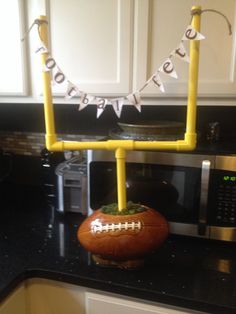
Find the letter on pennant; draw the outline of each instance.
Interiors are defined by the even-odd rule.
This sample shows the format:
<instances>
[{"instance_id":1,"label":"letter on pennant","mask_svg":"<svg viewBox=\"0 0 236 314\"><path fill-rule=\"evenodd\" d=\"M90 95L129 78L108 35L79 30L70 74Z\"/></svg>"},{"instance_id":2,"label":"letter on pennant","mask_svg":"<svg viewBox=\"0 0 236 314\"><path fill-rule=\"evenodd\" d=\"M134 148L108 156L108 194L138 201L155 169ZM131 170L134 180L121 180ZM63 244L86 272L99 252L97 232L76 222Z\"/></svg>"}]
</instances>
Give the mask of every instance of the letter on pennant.
<instances>
[{"instance_id":1,"label":"letter on pennant","mask_svg":"<svg viewBox=\"0 0 236 314\"><path fill-rule=\"evenodd\" d=\"M79 106L78 110L80 111L84 109L94 98L93 96L89 95L86 93L82 93Z\"/></svg>"},{"instance_id":2,"label":"letter on pennant","mask_svg":"<svg viewBox=\"0 0 236 314\"><path fill-rule=\"evenodd\" d=\"M51 71L55 66L56 68L56 60L55 62L54 58L50 57L48 57L45 62L45 67L44 65L43 71L48 72L46 71Z\"/></svg>"},{"instance_id":3,"label":"letter on pennant","mask_svg":"<svg viewBox=\"0 0 236 314\"><path fill-rule=\"evenodd\" d=\"M129 94L127 97L127 98L130 102L131 103L135 106L138 111L141 112L141 100L140 93L138 92L134 92L136 93Z\"/></svg>"},{"instance_id":4,"label":"letter on pennant","mask_svg":"<svg viewBox=\"0 0 236 314\"><path fill-rule=\"evenodd\" d=\"M48 70L52 70L56 65L56 60L55 62L54 58L51 57L47 58L47 59L45 63L45 65Z\"/></svg>"},{"instance_id":5,"label":"letter on pennant","mask_svg":"<svg viewBox=\"0 0 236 314\"><path fill-rule=\"evenodd\" d=\"M205 39L205 36L198 32L190 25L189 25L186 30L182 38L182 40L201 40Z\"/></svg>"},{"instance_id":6,"label":"letter on pennant","mask_svg":"<svg viewBox=\"0 0 236 314\"><path fill-rule=\"evenodd\" d=\"M101 117L100 116L104 111L107 104L108 100L104 98L97 98L98 103L97 106L97 118Z\"/></svg>"},{"instance_id":7,"label":"letter on pennant","mask_svg":"<svg viewBox=\"0 0 236 314\"><path fill-rule=\"evenodd\" d=\"M157 72L152 78L152 82L153 81L155 85L157 85L160 90L160 91L164 93L165 91L164 86L161 80L159 75L158 74Z\"/></svg>"},{"instance_id":8,"label":"letter on pennant","mask_svg":"<svg viewBox=\"0 0 236 314\"><path fill-rule=\"evenodd\" d=\"M70 99L75 96L78 92L78 90L77 86L73 84L70 82L68 82L68 85L65 97L66 99Z\"/></svg>"},{"instance_id":9,"label":"letter on pennant","mask_svg":"<svg viewBox=\"0 0 236 314\"><path fill-rule=\"evenodd\" d=\"M60 84L64 82L66 78L64 74L59 70L58 70L53 77L54 81L58 84Z\"/></svg>"},{"instance_id":10,"label":"letter on pennant","mask_svg":"<svg viewBox=\"0 0 236 314\"><path fill-rule=\"evenodd\" d=\"M111 102L114 110L118 118L120 118L122 110L123 104L124 104L124 100L123 98L119 98L117 99L112 99Z\"/></svg>"},{"instance_id":11,"label":"letter on pennant","mask_svg":"<svg viewBox=\"0 0 236 314\"><path fill-rule=\"evenodd\" d=\"M48 49L46 47L42 42L39 47L35 50L35 53L41 53L39 54L48 53Z\"/></svg>"},{"instance_id":12,"label":"letter on pennant","mask_svg":"<svg viewBox=\"0 0 236 314\"><path fill-rule=\"evenodd\" d=\"M178 47L173 51L173 55L184 61L189 63L190 61L189 56L188 56L184 46L181 42Z\"/></svg>"},{"instance_id":13,"label":"letter on pennant","mask_svg":"<svg viewBox=\"0 0 236 314\"><path fill-rule=\"evenodd\" d=\"M159 71L171 76L172 77L177 79L178 77L173 64L170 58L167 58L163 63L159 69Z\"/></svg>"}]
</instances>

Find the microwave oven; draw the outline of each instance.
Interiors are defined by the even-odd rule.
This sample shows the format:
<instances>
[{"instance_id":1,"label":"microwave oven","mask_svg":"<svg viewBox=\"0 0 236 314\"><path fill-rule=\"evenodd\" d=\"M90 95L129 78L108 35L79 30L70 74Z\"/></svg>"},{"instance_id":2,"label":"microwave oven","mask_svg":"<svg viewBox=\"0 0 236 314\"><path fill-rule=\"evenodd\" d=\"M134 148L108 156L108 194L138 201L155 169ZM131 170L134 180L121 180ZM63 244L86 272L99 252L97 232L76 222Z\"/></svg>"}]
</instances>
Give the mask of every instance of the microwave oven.
<instances>
[{"instance_id":1,"label":"microwave oven","mask_svg":"<svg viewBox=\"0 0 236 314\"><path fill-rule=\"evenodd\" d=\"M156 209L168 220L171 233L176 234L228 241L236 241L236 155L209 155L194 153L164 152L138 151L127 152L126 167L126 178L127 200L140 203ZM117 202L116 162L113 151L89 150L87 154L88 188L88 214L90 214L96 209L103 205Z\"/></svg>"}]
</instances>

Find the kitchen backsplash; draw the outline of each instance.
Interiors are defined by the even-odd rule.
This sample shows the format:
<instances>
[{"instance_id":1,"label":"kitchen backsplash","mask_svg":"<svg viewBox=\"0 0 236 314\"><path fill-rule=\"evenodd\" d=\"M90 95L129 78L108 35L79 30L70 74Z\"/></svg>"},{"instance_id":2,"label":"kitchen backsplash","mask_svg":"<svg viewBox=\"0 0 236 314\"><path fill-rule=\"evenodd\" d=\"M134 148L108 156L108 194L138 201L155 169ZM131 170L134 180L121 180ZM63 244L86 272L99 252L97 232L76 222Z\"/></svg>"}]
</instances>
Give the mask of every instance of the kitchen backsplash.
<instances>
[{"instance_id":1,"label":"kitchen backsplash","mask_svg":"<svg viewBox=\"0 0 236 314\"><path fill-rule=\"evenodd\" d=\"M109 131L117 127L117 122L136 123L143 121L157 121L164 120L185 122L186 118L186 106L142 106L142 113L138 112L133 106L124 106L120 120L118 119L110 105L106 109L99 119L96 119L96 106L88 106L80 112L78 112L77 106L65 104L58 104L54 106L55 114L56 130L58 134L79 134L93 136L97 135L104 136L109 135ZM2 103L0 106L0 132L7 132L11 133L18 132L27 132L41 134L41 139L44 135L45 131L43 108L43 104L6 104ZM236 113L236 106L210 106L197 106L197 131L202 134L204 140L209 123L215 122L219 122L220 130L220 138L224 140L232 137L236 138L236 125L235 121ZM187 102L183 99L183 103Z\"/></svg>"},{"instance_id":2,"label":"kitchen backsplash","mask_svg":"<svg viewBox=\"0 0 236 314\"><path fill-rule=\"evenodd\" d=\"M6 181L33 185L38 185L42 183L42 168L40 154L45 145L45 128L43 110L43 104L1 104L0 109L0 182ZM186 106L143 106L141 113L129 106L125 106L120 120L118 119L111 108L107 108L100 118L96 119L96 106L88 106L82 112L78 112L76 106L62 104L55 106L55 114L56 128L59 139L68 140L95 140L109 135L109 131L117 128L117 122L136 123L140 121L150 121L167 120L185 122L186 116ZM236 125L235 121L236 113L236 106L198 106L197 111L197 129L199 136L199 143L206 142L207 135L207 131L211 122L219 122L220 133L219 142L227 144L226 151L236 150ZM6 153L1 155L1 150Z\"/></svg>"},{"instance_id":3,"label":"kitchen backsplash","mask_svg":"<svg viewBox=\"0 0 236 314\"><path fill-rule=\"evenodd\" d=\"M4 152L8 152L20 155L39 156L41 152L45 145L44 142L44 138L43 134L39 133L23 132L0 132L0 146Z\"/></svg>"},{"instance_id":4,"label":"kitchen backsplash","mask_svg":"<svg viewBox=\"0 0 236 314\"><path fill-rule=\"evenodd\" d=\"M0 131L0 146L4 153L12 153L16 155L33 156L40 156L42 151L45 147L45 133L29 132L22 132L16 131L14 132ZM81 141L97 139L97 136L80 135L68 134L58 134L58 139L61 140Z\"/></svg>"},{"instance_id":5,"label":"kitchen backsplash","mask_svg":"<svg viewBox=\"0 0 236 314\"><path fill-rule=\"evenodd\" d=\"M96 117L96 106L89 106L79 113L77 107L72 105L61 104L55 106L55 116L56 128L59 139L68 140L93 140L100 137L109 136L111 130L116 130L118 122L137 123L140 121L152 121L165 120L185 122L186 116L186 106L143 106L141 114L131 106L125 106L120 119L117 118L112 109L108 107L98 120ZM44 138L45 134L45 130L43 108L43 104L1 104L0 109L0 150L13 153L16 155L27 156L40 156L40 152L45 146ZM197 106L197 129L199 137L199 142L206 142L209 126L213 122L219 122L219 141L227 142L231 143L236 141L236 125L235 121L236 113L236 106Z\"/></svg>"}]
</instances>

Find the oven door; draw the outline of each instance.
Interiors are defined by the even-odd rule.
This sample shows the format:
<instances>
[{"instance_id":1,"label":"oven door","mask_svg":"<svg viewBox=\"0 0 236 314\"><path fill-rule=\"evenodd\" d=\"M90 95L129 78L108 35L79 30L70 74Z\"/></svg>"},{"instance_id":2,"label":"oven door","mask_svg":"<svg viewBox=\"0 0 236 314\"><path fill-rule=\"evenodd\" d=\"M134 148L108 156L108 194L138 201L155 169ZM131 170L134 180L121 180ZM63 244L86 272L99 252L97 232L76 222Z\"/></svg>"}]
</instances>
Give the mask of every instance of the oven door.
<instances>
[{"instance_id":1,"label":"oven door","mask_svg":"<svg viewBox=\"0 0 236 314\"><path fill-rule=\"evenodd\" d=\"M155 209L165 216L170 224L170 229L172 233L208 237L207 216L208 186L210 178L210 170L214 165L214 156L192 154L172 153L134 151L127 153L126 176L127 200L143 204ZM89 182L89 211L95 210L101 206L107 204L117 202L116 167L114 156L112 152L98 151L89 151L88 156Z\"/></svg>"}]
</instances>

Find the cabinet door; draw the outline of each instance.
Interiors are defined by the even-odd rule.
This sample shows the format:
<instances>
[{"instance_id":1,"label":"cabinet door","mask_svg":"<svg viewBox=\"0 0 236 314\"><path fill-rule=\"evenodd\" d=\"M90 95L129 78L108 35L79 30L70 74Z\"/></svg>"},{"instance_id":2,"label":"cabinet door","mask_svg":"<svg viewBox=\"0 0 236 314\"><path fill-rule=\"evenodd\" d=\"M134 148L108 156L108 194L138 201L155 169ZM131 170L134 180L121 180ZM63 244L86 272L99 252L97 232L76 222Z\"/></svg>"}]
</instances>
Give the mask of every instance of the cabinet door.
<instances>
[{"instance_id":1,"label":"cabinet door","mask_svg":"<svg viewBox=\"0 0 236 314\"><path fill-rule=\"evenodd\" d=\"M135 43L134 54L134 89L139 89L146 81L160 66L173 50L178 47L184 32L190 21L190 12L192 5L201 5L203 9L215 9L225 14L229 19L232 25L235 25L236 1L232 0L223 1L221 0L180 0L176 1L170 0L137 0L135 3L135 30L137 39ZM199 95L208 96L235 96L236 90L235 65L235 31L231 37L225 21L220 15L210 12L202 13L201 32L207 38L200 43ZM177 80L165 75L160 75L165 86L166 93L162 94L154 84L150 84L142 93L147 96L170 95L183 96L187 94L188 64L175 58L174 63L178 76ZM189 50L189 44L187 41L184 46Z\"/></svg>"},{"instance_id":2,"label":"cabinet door","mask_svg":"<svg viewBox=\"0 0 236 314\"><path fill-rule=\"evenodd\" d=\"M86 314L102 314L106 313L119 314L174 314L185 314L196 313L200 314L200 312L193 311L189 310L179 309L172 307L168 307L156 305L152 305L134 301L131 301L124 298L119 298L93 293L86 293Z\"/></svg>"},{"instance_id":3,"label":"cabinet door","mask_svg":"<svg viewBox=\"0 0 236 314\"><path fill-rule=\"evenodd\" d=\"M132 56L131 56L133 12L132 6L133 0L101 0L97 1L91 0L51 0L49 3L49 15L51 43L51 53L58 65L69 80L78 86L80 90L89 93L94 93L102 95L117 94L126 94L130 91L132 74L131 72ZM53 87L54 93L65 93L65 86L62 84Z\"/></svg>"}]
</instances>

